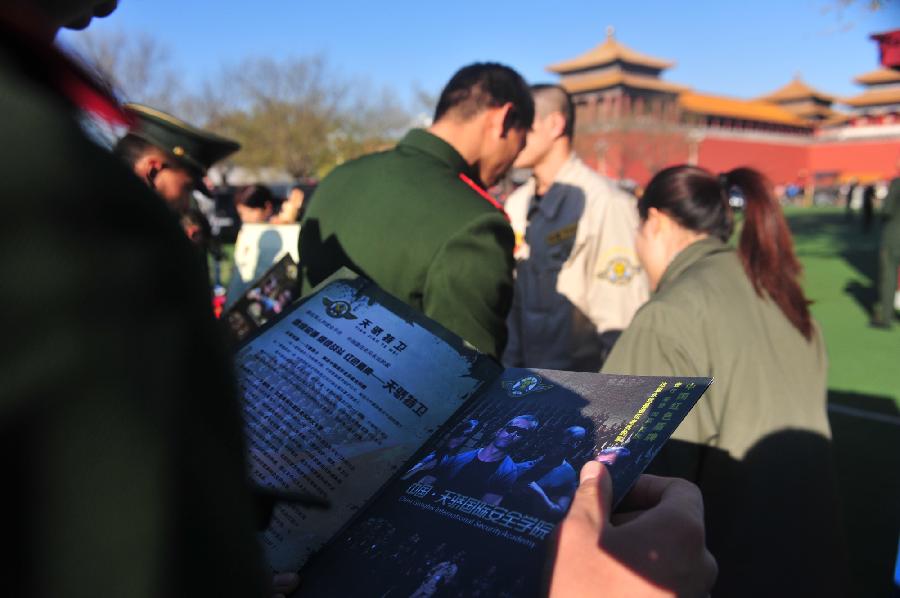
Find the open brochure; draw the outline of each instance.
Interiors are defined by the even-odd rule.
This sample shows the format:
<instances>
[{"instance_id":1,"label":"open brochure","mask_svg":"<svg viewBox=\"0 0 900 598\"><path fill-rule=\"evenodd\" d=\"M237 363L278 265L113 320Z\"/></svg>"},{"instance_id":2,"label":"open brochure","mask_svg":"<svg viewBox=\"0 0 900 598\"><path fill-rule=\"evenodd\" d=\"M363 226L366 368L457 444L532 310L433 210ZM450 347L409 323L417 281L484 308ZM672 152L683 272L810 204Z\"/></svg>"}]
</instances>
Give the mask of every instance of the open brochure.
<instances>
[{"instance_id":1,"label":"open brochure","mask_svg":"<svg viewBox=\"0 0 900 598\"><path fill-rule=\"evenodd\" d=\"M285 254L237 299L225 313L224 318L234 339L239 341L247 337L284 311L293 300L297 284L298 266L290 254Z\"/></svg>"},{"instance_id":2,"label":"open brochure","mask_svg":"<svg viewBox=\"0 0 900 598\"><path fill-rule=\"evenodd\" d=\"M241 225L234 247L233 261L227 295L226 309L230 309L256 281L260 280L268 270L285 256L290 255L294 262L299 261L299 246L300 224L291 224L246 223Z\"/></svg>"},{"instance_id":3,"label":"open brochure","mask_svg":"<svg viewBox=\"0 0 900 598\"><path fill-rule=\"evenodd\" d=\"M547 539L565 513L577 484L578 469L589 459L599 458L610 466L616 501L622 497L708 386L709 378L643 377L521 369L507 369L365 279L350 276L333 278L245 342L235 355L249 443L249 464L254 483L276 490L302 492L328 498L331 508L319 510L279 502L261 539L271 568L280 572L303 569L302 595L428 596L448 592L465 595L527 595L538 593Z\"/></svg>"}]
</instances>

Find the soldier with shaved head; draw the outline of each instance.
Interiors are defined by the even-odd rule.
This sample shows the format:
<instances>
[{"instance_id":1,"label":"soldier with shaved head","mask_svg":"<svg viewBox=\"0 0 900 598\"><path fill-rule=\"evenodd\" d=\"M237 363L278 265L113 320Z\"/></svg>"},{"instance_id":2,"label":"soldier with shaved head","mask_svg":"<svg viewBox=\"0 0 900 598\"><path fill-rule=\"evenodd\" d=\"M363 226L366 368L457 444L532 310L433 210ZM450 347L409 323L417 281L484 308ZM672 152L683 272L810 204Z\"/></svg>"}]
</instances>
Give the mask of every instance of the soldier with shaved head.
<instances>
[{"instance_id":1,"label":"soldier with shaved head","mask_svg":"<svg viewBox=\"0 0 900 598\"><path fill-rule=\"evenodd\" d=\"M553 85L532 86L536 115L526 145L513 166L532 169L534 177L512 194L505 206L516 236L516 275L513 304L508 321L509 340L503 361L510 366L596 372L618 335L648 296L647 282L634 253L634 240L638 222L635 200L583 163L573 152L575 109L572 99L563 88Z\"/></svg>"}]
</instances>

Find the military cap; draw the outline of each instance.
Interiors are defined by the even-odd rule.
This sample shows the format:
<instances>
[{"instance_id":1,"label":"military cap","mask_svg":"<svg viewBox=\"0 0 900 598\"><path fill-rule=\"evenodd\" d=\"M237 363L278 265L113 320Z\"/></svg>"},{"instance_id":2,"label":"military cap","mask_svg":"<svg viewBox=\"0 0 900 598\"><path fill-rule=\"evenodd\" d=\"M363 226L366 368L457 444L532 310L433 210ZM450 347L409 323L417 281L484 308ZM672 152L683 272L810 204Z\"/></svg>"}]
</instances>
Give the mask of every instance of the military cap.
<instances>
[{"instance_id":1,"label":"military cap","mask_svg":"<svg viewBox=\"0 0 900 598\"><path fill-rule=\"evenodd\" d=\"M214 164L240 149L240 144L234 141L197 128L165 112L143 105L131 103L125 105L125 109L133 120L129 133L165 151L186 168L201 176Z\"/></svg>"}]
</instances>

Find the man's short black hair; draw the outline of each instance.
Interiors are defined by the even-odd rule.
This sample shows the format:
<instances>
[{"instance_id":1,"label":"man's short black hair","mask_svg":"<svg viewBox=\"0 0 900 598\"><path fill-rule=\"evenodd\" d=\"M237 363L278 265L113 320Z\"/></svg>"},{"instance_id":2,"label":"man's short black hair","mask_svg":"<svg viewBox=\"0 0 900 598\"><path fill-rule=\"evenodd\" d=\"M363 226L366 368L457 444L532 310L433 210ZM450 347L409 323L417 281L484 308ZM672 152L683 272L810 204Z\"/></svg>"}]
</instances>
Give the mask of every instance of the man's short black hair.
<instances>
[{"instance_id":1,"label":"man's short black hair","mask_svg":"<svg viewBox=\"0 0 900 598\"><path fill-rule=\"evenodd\" d=\"M563 115L566 124L564 131L564 135L570 140L574 137L575 119L575 107L571 96L562 86L555 84L537 84L530 87L536 104L539 102L544 106L539 116L543 117L552 112L559 112Z\"/></svg>"},{"instance_id":2,"label":"man's short black hair","mask_svg":"<svg viewBox=\"0 0 900 598\"><path fill-rule=\"evenodd\" d=\"M124 161L128 166L133 168L138 161L152 149L158 149L154 145L139 137L129 133L124 136L119 140L114 148L113 153Z\"/></svg>"},{"instance_id":3,"label":"man's short black hair","mask_svg":"<svg viewBox=\"0 0 900 598\"><path fill-rule=\"evenodd\" d=\"M496 63L475 63L464 67L455 73L441 93L435 112L434 121L436 122L452 112L463 120L468 120L485 109L499 107L511 102L512 108L505 124L506 129L531 129L534 117L534 103L529 87L523 78L512 68Z\"/></svg>"}]
</instances>

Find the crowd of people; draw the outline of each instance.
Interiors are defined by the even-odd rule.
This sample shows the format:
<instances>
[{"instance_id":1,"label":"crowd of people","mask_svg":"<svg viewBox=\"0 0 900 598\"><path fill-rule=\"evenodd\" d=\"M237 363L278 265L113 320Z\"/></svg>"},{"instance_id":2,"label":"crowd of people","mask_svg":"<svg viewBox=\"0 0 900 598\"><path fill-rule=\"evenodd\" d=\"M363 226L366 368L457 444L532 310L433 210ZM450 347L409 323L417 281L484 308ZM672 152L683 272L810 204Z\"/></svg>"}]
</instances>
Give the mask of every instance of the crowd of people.
<instances>
[{"instance_id":1,"label":"crowd of people","mask_svg":"<svg viewBox=\"0 0 900 598\"><path fill-rule=\"evenodd\" d=\"M566 492L543 498L561 524L548 586L551 595L735 595L844 594L847 578L830 462L824 341L800 284L801 270L781 208L763 174L743 167L719 175L693 166L674 166L657 173L637 201L580 161L572 149L575 115L571 96L559 85L528 85L515 70L497 63L475 63L455 72L440 95L431 127L411 130L393 149L345 163L326 176L310 200L298 186L282 202L261 184L239 189L233 201L243 223L301 223L298 294L306 293L341 267L349 267L506 365L629 374L714 377L714 384L676 433L614 514L609 476L597 460L566 474ZM119 106L106 90L51 45L59 26L82 26L113 11L116 1L30 0L1 8L0 76L7 91L0 99L0 125L6 138L22 141L0 166L10 208L0 236L6 278L29 276L27 285L14 285L1 301L17 346L4 349L0 369L8 375L3 417L4 462L13 479L4 498L15 517L9 541L20 549L7 564L7 587L16 595L257 595L296 588L296 575L266 580L253 536L258 504L245 478L244 447L226 341L209 308L209 277L195 244L209 238L208 224L190 198L211 165L238 150L240 145L144 105ZM518 490L504 480L518 477L538 486L566 463L563 452L542 463L514 464L503 450L538 425L525 413L509 421L484 448L427 458L405 474L448 486L491 469L478 491L486 503ZM896 287L896 230L900 180L890 189L882 257ZM534 174L501 205L488 191L514 164ZM113 148L102 147L84 129L94 121L128 129ZM736 248L729 244L736 224L729 197L742 196L744 218ZM560 446L578 445L579 430L572 428Z\"/></svg>"}]
</instances>

